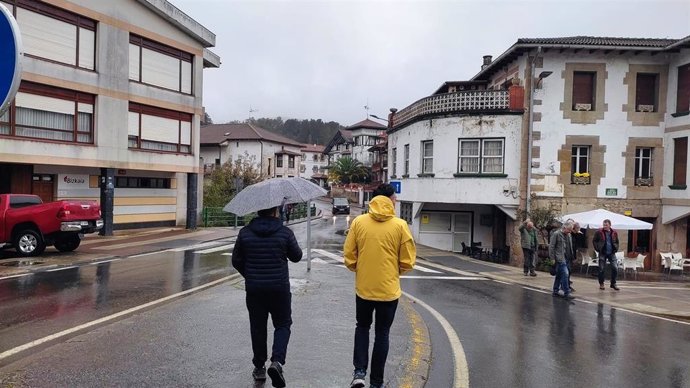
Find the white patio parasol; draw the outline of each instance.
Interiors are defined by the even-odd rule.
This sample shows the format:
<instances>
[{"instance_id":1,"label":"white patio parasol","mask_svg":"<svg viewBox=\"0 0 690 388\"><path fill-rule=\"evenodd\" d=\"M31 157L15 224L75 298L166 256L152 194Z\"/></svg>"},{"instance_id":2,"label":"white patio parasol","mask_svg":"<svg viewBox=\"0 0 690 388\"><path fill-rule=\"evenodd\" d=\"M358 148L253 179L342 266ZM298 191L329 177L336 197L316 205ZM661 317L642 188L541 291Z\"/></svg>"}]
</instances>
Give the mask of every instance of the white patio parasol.
<instances>
[{"instance_id":1,"label":"white patio parasol","mask_svg":"<svg viewBox=\"0 0 690 388\"><path fill-rule=\"evenodd\" d=\"M572 219L579 223L581 227L588 228L601 228L605 219L609 219L611 222L611 227L614 229L631 230L650 230L653 228L653 224L620 214L603 209L594 210L583 212L564 215L562 216L562 220Z\"/></svg>"}]
</instances>

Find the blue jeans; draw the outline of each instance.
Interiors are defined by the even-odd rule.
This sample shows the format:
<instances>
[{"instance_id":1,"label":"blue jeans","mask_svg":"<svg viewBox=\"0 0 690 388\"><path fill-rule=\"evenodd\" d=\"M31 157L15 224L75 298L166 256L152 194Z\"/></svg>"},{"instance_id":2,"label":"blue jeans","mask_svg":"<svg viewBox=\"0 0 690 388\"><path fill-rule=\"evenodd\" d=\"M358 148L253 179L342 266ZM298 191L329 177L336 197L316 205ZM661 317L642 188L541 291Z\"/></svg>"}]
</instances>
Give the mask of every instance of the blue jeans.
<instances>
[{"instance_id":1,"label":"blue jeans","mask_svg":"<svg viewBox=\"0 0 690 388\"><path fill-rule=\"evenodd\" d=\"M599 265L599 269L598 280L600 285L604 285L605 279L605 272L606 262L609 261L611 269L611 287L616 286L617 276L617 259L614 254L605 255L601 254L598 261Z\"/></svg>"},{"instance_id":2,"label":"blue jeans","mask_svg":"<svg viewBox=\"0 0 690 388\"><path fill-rule=\"evenodd\" d=\"M565 296L570 294L569 282L568 281L569 275L568 266L566 262L556 262L556 268L557 272L554 281L553 289L553 293L558 293L560 287L563 291Z\"/></svg>"},{"instance_id":3,"label":"blue jeans","mask_svg":"<svg viewBox=\"0 0 690 388\"><path fill-rule=\"evenodd\" d=\"M288 291L248 291L246 294L246 303L249 313L250 329L253 353L253 357L252 361L255 367L263 367L267 359L267 321L270 313L274 328L274 334L271 361L276 361L285 364L287 348L291 332L290 328L292 323L291 314L291 293Z\"/></svg>"},{"instance_id":4,"label":"blue jeans","mask_svg":"<svg viewBox=\"0 0 690 388\"><path fill-rule=\"evenodd\" d=\"M384 373L385 365L389 348L389 332L394 319L398 303L397 299L393 301L372 301L363 299L358 296L356 298L356 318L357 322L355 331L353 365L356 370L366 371L368 364L369 333L374 311L375 313L375 337L371 360L371 369L370 380L371 384L383 384L384 380Z\"/></svg>"}]
</instances>

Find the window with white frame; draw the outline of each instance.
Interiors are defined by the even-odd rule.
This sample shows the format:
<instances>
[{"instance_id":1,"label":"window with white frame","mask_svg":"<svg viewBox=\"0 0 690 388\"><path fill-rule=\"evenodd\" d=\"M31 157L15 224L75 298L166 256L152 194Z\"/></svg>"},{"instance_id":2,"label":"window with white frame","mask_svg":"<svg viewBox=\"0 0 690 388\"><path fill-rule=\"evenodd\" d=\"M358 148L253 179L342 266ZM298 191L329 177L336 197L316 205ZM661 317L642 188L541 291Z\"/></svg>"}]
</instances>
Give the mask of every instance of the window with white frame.
<instances>
[{"instance_id":1,"label":"window with white frame","mask_svg":"<svg viewBox=\"0 0 690 388\"><path fill-rule=\"evenodd\" d=\"M40 1L7 0L2 2L14 15L21 33L24 55L80 68L91 70L95 70L96 21L58 7Z\"/></svg>"},{"instance_id":2,"label":"window with white frame","mask_svg":"<svg viewBox=\"0 0 690 388\"><path fill-rule=\"evenodd\" d=\"M583 179L588 182L589 174L590 146L585 146L580 145L572 147L571 166L571 183L583 183L581 182L575 182L579 179Z\"/></svg>"},{"instance_id":3,"label":"window with white frame","mask_svg":"<svg viewBox=\"0 0 690 388\"><path fill-rule=\"evenodd\" d=\"M397 148L393 148L392 151L392 164L391 162L392 168L392 176L396 176L397 174Z\"/></svg>"},{"instance_id":4,"label":"window with white frame","mask_svg":"<svg viewBox=\"0 0 690 388\"><path fill-rule=\"evenodd\" d=\"M129 48L129 79L135 81L176 91L186 94L192 94L192 86L193 68L192 63L193 55L188 53L136 35L131 34Z\"/></svg>"},{"instance_id":5,"label":"window with white frame","mask_svg":"<svg viewBox=\"0 0 690 388\"><path fill-rule=\"evenodd\" d=\"M411 202L400 202L400 218L404 220L409 224L412 224L412 217L413 203Z\"/></svg>"},{"instance_id":6,"label":"window with white frame","mask_svg":"<svg viewBox=\"0 0 690 388\"><path fill-rule=\"evenodd\" d=\"M288 158L288 168L294 168L295 166L295 156L291 155L289 155Z\"/></svg>"},{"instance_id":7,"label":"window with white frame","mask_svg":"<svg viewBox=\"0 0 690 388\"><path fill-rule=\"evenodd\" d=\"M652 184L651 180L652 176L652 163L653 149L649 147L636 147L635 162L635 186L651 186Z\"/></svg>"},{"instance_id":8,"label":"window with white frame","mask_svg":"<svg viewBox=\"0 0 690 388\"><path fill-rule=\"evenodd\" d=\"M72 143L78 143L93 144L94 111L95 95L23 81L11 106L0 118L0 135Z\"/></svg>"},{"instance_id":9,"label":"window with white frame","mask_svg":"<svg viewBox=\"0 0 690 388\"><path fill-rule=\"evenodd\" d=\"M129 148L153 151L191 154L192 124L192 114L129 102L129 119L128 134Z\"/></svg>"},{"instance_id":10,"label":"window with white frame","mask_svg":"<svg viewBox=\"0 0 690 388\"><path fill-rule=\"evenodd\" d=\"M499 139L491 138L489 139L459 139L458 152L458 174L502 174L504 171L504 139Z\"/></svg>"},{"instance_id":11,"label":"window with white frame","mask_svg":"<svg viewBox=\"0 0 690 388\"><path fill-rule=\"evenodd\" d=\"M285 157L281 154L277 154L279 155L276 155L276 167L278 168L282 168L283 166L283 157Z\"/></svg>"},{"instance_id":12,"label":"window with white frame","mask_svg":"<svg viewBox=\"0 0 690 388\"><path fill-rule=\"evenodd\" d=\"M422 141L422 174L429 174L433 173L433 141L429 140L430 141Z\"/></svg>"},{"instance_id":13,"label":"window with white frame","mask_svg":"<svg viewBox=\"0 0 690 388\"><path fill-rule=\"evenodd\" d=\"M409 175L409 144L405 144L407 145L404 145L404 175Z\"/></svg>"}]
</instances>

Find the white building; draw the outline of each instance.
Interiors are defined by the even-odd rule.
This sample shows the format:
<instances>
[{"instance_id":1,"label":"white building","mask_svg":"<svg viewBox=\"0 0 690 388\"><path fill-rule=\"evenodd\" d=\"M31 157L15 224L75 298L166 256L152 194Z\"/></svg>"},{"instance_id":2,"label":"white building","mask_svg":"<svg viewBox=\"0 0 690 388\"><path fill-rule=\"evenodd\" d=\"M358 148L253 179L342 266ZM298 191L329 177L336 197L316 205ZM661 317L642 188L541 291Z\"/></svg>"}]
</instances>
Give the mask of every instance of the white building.
<instances>
[{"instance_id":1,"label":"white building","mask_svg":"<svg viewBox=\"0 0 690 388\"><path fill-rule=\"evenodd\" d=\"M324 152L325 146L316 144L306 144L301 148L302 156L301 154L300 176L311 180L323 187L325 187L328 179L326 167L328 166L328 157Z\"/></svg>"},{"instance_id":2,"label":"white building","mask_svg":"<svg viewBox=\"0 0 690 388\"><path fill-rule=\"evenodd\" d=\"M381 135L385 133L386 127L369 119L366 119L337 132L326 146L324 152L329 155L329 160L331 164L335 162L341 157L346 156L358 161L367 167L371 167L374 162L374 154L368 150L379 142Z\"/></svg>"},{"instance_id":3,"label":"white building","mask_svg":"<svg viewBox=\"0 0 690 388\"><path fill-rule=\"evenodd\" d=\"M213 124L202 127L201 134L201 156L204 161L204 169L206 173L210 173L214 167L242 158L249 158L264 177L300 177L301 151L303 144L293 140L248 123L241 124Z\"/></svg>"},{"instance_id":4,"label":"white building","mask_svg":"<svg viewBox=\"0 0 690 388\"><path fill-rule=\"evenodd\" d=\"M24 53L20 89L9 111L0 117L0 192L35 193L47 201L65 198L100 199L105 226L103 233L110 234L112 229L164 225L186 225L194 228L198 217L199 127L202 112L203 68L220 66L220 59L206 48L215 46L215 35L165 0L59 1L3 0L2 2L15 16L21 31Z\"/></svg>"}]
</instances>

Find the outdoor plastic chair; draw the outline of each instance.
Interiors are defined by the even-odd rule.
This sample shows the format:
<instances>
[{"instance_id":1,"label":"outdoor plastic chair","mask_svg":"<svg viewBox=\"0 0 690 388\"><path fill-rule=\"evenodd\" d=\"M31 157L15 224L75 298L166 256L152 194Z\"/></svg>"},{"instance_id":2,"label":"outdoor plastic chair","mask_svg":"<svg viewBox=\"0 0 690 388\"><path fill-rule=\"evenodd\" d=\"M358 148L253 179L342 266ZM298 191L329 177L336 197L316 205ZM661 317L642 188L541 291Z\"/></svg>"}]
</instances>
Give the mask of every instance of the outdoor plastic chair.
<instances>
[{"instance_id":1,"label":"outdoor plastic chair","mask_svg":"<svg viewBox=\"0 0 690 388\"><path fill-rule=\"evenodd\" d=\"M680 266L682 268L681 271L682 275L685 271L685 268L690 268L690 259L686 258L683 257L681 253L672 253L672 258L676 261L676 265Z\"/></svg>"},{"instance_id":2,"label":"outdoor plastic chair","mask_svg":"<svg viewBox=\"0 0 690 388\"><path fill-rule=\"evenodd\" d=\"M622 261L623 272L623 276L625 279L627 270L630 269L634 271L635 275L635 280L637 277L637 263L638 259L636 258L624 257Z\"/></svg>"},{"instance_id":3,"label":"outdoor plastic chair","mask_svg":"<svg viewBox=\"0 0 690 388\"><path fill-rule=\"evenodd\" d=\"M670 252L666 253L660 252L661 259L661 263L663 268L662 272L666 271L667 267L667 259L672 259L672 255Z\"/></svg>"},{"instance_id":4,"label":"outdoor plastic chair","mask_svg":"<svg viewBox=\"0 0 690 388\"><path fill-rule=\"evenodd\" d=\"M616 263L617 269L619 270L623 270L624 272L624 264L623 266L625 256L624 253L625 252L620 251L615 253Z\"/></svg>"},{"instance_id":5,"label":"outdoor plastic chair","mask_svg":"<svg viewBox=\"0 0 690 388\"><path fill-rule=\"evenodd\" d=\"M587 275L590 268L593 267L599 267L598 262L598 255L595 251L595 257L593 258L586 255L583 257L583 261L587 267L585 274L586 275Z\"/></svg>"},{"instance_id":6,"label":"outdoor plastic chair","mask_svg":"<svg viewBox=\"0 0 690 388\"><path fill-rule=\"evenodd\" d=\"M644 261L646 257L646 255L639 253L636 259L636 265L635 263L636 270L636 272L638 268L642 270L644 273Z\"/></svg>"},{"instance_id":7,"label":"outdoor plastic chair","mask_svg":"<svg viewBox=\"0 0 690 388\"><path fill-rule=\"evenodd\" d=\"M681 262L672 257L672 254L668 253L668 254L662 256L665 260L668 271L667 279L670 279L671 273L675 270L679 270L683 275L683 267Z\"/></svg>"}]
</instances>

